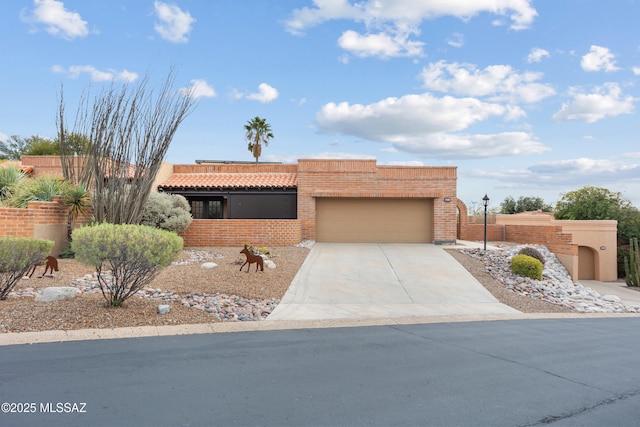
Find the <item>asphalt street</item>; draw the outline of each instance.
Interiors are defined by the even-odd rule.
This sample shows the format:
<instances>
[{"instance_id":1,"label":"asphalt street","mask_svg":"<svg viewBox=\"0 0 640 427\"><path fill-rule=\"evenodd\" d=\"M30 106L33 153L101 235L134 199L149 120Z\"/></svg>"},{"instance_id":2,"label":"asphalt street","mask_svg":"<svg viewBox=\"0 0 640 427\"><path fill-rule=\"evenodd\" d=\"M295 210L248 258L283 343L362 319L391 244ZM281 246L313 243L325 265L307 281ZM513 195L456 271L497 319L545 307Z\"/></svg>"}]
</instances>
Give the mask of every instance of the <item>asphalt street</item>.
<instances>
[{"instance_id":1,"label":"asphalt street","mask_svg":"<svg viewBox=\"0 0 640 427\"><path fill-rule=\"evenodd\" d=\"M344 425L367 426L604 426L637 426L640 421L640 319L636 318L522 320L245 332L18 345L0 347L0 391L2 406L0 426L237 426L325 426Z\"/></svg>"}]
</instances>

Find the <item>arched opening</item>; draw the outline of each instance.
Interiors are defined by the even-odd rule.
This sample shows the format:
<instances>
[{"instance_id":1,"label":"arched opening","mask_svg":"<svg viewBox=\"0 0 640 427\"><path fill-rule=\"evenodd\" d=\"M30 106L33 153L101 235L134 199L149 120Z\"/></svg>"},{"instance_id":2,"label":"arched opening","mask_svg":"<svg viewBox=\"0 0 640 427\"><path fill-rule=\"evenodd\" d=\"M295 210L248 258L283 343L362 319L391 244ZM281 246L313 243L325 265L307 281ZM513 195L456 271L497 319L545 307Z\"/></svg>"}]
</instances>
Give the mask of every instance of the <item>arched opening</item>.
<instances>
[{"instance_id":1,"label":"arched opening","mask_svg":"<svg viewBox=\"0 0 640 427\"><path fill-rule=\"evenodd\" d=\"M464 227L468 224L468 213L467 208L463 201L459 199L456 200L457 215L456 220L457 220L456 237L457 239L464 240L463 231Z\"/></svg>"},{"instance_id":2,"label":"arched opening","mask_svg":"<svg viewBox=\"0 0 640 427\"><path fill-rule=\"evenodd\" d=\"M597 256L595 252L592 248L585 246L578 246L578 280L582 279L585 280L595 280L596 276L596 264Z\"/></svg>"}]
</instances>

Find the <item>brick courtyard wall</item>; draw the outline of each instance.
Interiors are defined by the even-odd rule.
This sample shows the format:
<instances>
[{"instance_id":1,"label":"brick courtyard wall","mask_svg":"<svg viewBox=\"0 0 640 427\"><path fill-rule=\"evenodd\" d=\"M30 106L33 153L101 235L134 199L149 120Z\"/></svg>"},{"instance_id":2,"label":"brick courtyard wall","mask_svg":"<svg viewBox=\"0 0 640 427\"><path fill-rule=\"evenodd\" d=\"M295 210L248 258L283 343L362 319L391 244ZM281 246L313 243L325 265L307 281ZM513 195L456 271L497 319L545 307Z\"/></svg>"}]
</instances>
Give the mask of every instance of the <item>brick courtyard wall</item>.
<instances>
[{"instance_id":1,"label":"brick courtyard wall","mask_svg":"<svg viewBox=\"0 0 640 427\"><path fill-rule=\"evenodd\" d=\"M550 225L545 226L529 225L510 225L505 225L506 237L506 241L518 243L525 243L538 244L547 246L550 251L556 254L578 256L578 245L572 243L574 237L569 233L563 233L562 227Z\"/></svg>"},{"instance_id":2,"label":"brick courtyard wall","mask_svg":"<svg viewBox=\"0 0 640 427\"><path fill-rule=\"evenodd\" d=\"M402 198L434 198L434 223L433 238L436 243L455 241L457 225L456 217L457 167L419 167L397 166L377 166L376 160L308 160L300 159L298 163L298 218L302 223L302 238L315 240L316 234L315 199L319 197ZM443 199L448 197L449 201Z\"/></svg>"},{"instance_id":3,"label":"brick courtyard wall","mask_svg":"<svg viewBox=\"0 0 640 427\"><path fill-rule=\"evenodd\" d=\"M58 196L54 196L52 202L40 201L35 201L29 202L27 208L14 208L0 207L0 235L5 236L32 238L38 238L55 241L54 247L51 252L55 256L59 255L64 249L66 244L67 228L67 210L63 209L60 203L62 197Z\"/></svg>"},{"instance_id":4,"label":"brick courtyard wall","mask_svg":"<svg viewBox=\"0 0 640 427\"><path fill-rule=\"evenodd\" d=\"M55 155L47 156L23 155L21 161L23 166L34 166L33 176L63 176L60 156Z\"/></svg>"},{"instance_id":5,"label":"brick courtyard wall","mask_svg":"<svg viewBox=\"0 0 640 427\"><path fill-rule=\"evenodd\" d=\"M480 224L467 224L461 228L460 240L477 241L484 241L484 223ZM491 224L487 223L487 241L506 241L505 230L504 225L496 224Z\"/></svg>"},{"instance_id":6,"label":"brick courtyard wall","mask_svg":"<svg viewBox=\"0 0 640 427\"><path fill-rule=\"evenodd\" d=\"M262 246L289 246L299 243L302 239L300 223L298 220L266 219L195 219L183 233L179 234L184 238L184 247L221 246L241 246L247 243Z\"/></svg>"}]
</instances>

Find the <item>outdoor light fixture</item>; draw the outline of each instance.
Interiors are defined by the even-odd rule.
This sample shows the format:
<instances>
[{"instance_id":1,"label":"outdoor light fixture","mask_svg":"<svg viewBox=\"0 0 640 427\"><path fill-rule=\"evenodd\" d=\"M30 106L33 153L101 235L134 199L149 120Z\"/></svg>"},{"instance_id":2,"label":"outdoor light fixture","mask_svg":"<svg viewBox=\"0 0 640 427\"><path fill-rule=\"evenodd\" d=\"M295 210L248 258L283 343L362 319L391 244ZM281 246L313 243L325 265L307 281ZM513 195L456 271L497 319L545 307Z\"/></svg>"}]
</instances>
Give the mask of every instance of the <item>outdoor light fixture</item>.
<instances>
[{"instance_id":1,"label":"outdoor light fixture","mask_svg":"<svg viewBox=\"0 0 640 427\"><path fill-rule=\"evenodd\" d=\"M486 193L482 199L484 208L484 251L486 251L487 239L487 208L489 200L490 200Z\"/></svg>"}]
</instances>

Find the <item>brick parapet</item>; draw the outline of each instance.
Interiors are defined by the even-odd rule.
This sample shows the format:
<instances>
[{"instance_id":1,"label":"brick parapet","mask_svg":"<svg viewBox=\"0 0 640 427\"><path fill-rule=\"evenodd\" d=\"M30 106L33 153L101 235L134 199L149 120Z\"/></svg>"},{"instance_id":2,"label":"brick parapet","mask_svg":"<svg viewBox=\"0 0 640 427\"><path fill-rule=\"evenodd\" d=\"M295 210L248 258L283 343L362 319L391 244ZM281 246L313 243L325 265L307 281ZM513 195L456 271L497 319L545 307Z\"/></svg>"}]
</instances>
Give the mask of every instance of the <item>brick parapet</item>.
<instances>
[{"instance_id":1,"label":"brick parapet","mask_svg":"<svg viewBox=\"0 0 640 427\"><path fill-rule=\"evenodd\" d=\"M230 164L220 163L206 163L202 164L173 164L173 173L258 173L293 173L297 172L297 164L264 164L260 163L256 164L248 164L244 163L240 164L228 163Z\"/></svg>"}]
</instances>

